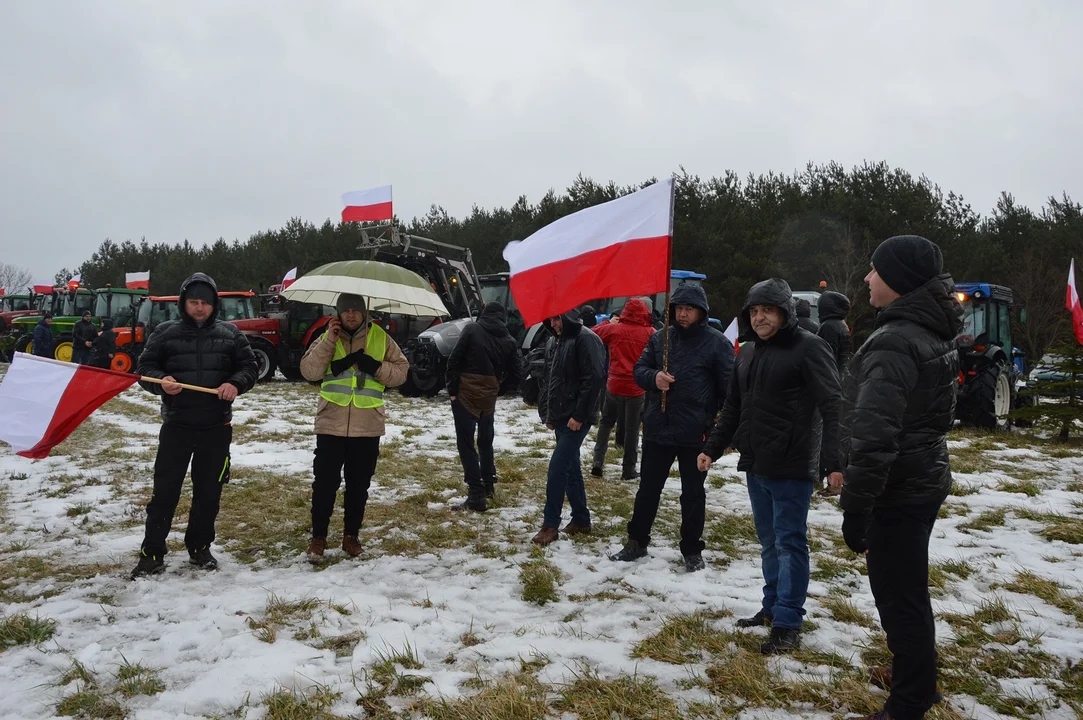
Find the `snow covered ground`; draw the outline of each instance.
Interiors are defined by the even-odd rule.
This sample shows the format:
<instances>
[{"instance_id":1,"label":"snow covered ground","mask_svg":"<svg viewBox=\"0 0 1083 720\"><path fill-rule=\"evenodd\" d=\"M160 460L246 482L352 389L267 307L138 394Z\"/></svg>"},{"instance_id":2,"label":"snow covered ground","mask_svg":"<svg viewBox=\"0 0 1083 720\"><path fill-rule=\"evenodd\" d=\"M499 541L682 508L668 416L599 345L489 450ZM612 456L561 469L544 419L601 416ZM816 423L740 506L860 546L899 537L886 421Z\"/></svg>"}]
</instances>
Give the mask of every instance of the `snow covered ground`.
<instances>
[{"instance_id":1,"label":"snow covered ground","mask_svg":"<svg viewBox=\"0 0 1083 720\"><path fill-rule=\"evenodd\" d=\"M96 413L45 461L31 462L0 448L0 611L7 620L21 613L56 624L49 640L0 649L0 717L47 718L60 714L132 718L469 717L831 717L880 709L884 694L864 683L862 667L886 655L862 562L842 545L836 502L818 497L810 515L814 570L803 650L794 657L766 659L753 652L765 630L735 632L732 620L758 610L761 582L747 496L729 454L709 474L706 572L685 574L677 547L679 480L667 487L649 558L627 565L606 559L621 543L636 485L619 481L619 458L611 451L606 480L587 479L596 532L592 538L563 538L542 553L528 543L538 528L550 439L533 410L512 397L499 401L497 420L500 481L496 506L482 516L451 511L464 495L446 397L428 400L389 395L389 428L361 538L365 553L351 561L340 551L341 511L333 517L330 561L318 569L305 562L315 391L302 383L272 382L237 401L232 483L225 490L215 551L222 568L209 574L188 567L182 543L188 501L177 512L166 574L134 582L127 579L139 546L156 442L156 399L134 387ZM1083 449L1055 447L1017 433L1000 437L960 433L952 440L957 486L936 527L932 581L945 696L931 717L1078 717L1083 704L1083 537Z\"/></svg>"}]
</instances>

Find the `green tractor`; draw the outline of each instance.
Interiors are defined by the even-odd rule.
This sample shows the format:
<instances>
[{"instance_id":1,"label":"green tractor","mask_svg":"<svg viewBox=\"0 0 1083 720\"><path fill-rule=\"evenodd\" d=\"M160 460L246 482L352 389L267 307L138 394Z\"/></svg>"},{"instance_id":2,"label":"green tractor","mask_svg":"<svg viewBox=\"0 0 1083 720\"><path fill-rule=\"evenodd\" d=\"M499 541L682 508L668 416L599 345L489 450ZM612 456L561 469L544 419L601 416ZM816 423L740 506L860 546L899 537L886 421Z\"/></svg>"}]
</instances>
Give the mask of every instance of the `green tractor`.
<instances>
[{"instance_id":1,"label":"green tractor","mask_svg":"<svg viewBox=\"0 0 1083 720\"><path fill-rule=\"evenodd\" d=\"M45 311L53 313L52 331L55 339L53 355L56 359L70 362L72 355L72 331L75 323L79 321L85 311L91 311L95 325L100 329L102 317L111 317L115 326L130 325L140 298L147 295L146 290L134 290L108 287L92 291L79 288L59 288L51 295L52 301ZM33 353L33 331L41 316L16 318L12 325L15 336L14 350L18 352Z\"/></svg>"},{"instance_id":2,"label":"green tractor","mask_svg":"<svg viewBox=\"0 0 1083 720\"><path fill-rule=\"evenodd\" d=\"M1010 424L1008 416L1019 401L1017 390L1024 375L1023 353L1012 344L1012 320L1014 314L1020 322L1025 321L1025 309L1019 308L1013 313L1013 295L1011 288L985 283L956 283L957 297L964 310L964 329L957 339L960 356L960 370L956 418L963 424L992 429L1007 429Z\"/></svg>"}]
</instances>

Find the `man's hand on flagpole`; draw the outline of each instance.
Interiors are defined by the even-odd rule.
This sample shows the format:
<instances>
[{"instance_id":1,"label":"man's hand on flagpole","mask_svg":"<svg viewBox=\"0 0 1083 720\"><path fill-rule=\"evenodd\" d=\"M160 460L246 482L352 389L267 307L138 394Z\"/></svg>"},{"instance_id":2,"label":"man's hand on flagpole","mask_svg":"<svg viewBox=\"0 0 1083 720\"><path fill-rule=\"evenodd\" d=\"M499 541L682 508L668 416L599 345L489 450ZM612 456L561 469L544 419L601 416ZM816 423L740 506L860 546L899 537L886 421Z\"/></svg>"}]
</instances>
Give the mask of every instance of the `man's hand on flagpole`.
<instances>
[{"instance_id":1,"label":"man's hand on flagpole","mask_svg":"<svg viewBox=\"0 0 1083 720\"><path fill-rule=\"evenodd\" d=\"M176 384L175 378L171 376L166 376L162 379L163 381L162 388L165 393L169 395L175 395L180 393L183 389L180 384Z\"/></svg>"},{"instance_id":2,"label":"man's hand on flagpole","mask_svg":"<svg viewBox=\"0 0 1083 720\"><path fill-rule=\"evenodd\" d=\"M656 376L655 382L658 389L664 392L669 390L671 385L675 382L675 377L664 371L660 371Z\"/></svg>"},{"instance_id":3,"label":"man's hand on flagpole","mask_svg":"<svg viewBox=\"0 0 1083 720\"><path fill-rule=\"evenodd\" d=\"M237 387L229 383L224 383L218 387L217 392L220 399L228 401L233 401L238 395L238 391Z\"/></svg>"}]
</instances>

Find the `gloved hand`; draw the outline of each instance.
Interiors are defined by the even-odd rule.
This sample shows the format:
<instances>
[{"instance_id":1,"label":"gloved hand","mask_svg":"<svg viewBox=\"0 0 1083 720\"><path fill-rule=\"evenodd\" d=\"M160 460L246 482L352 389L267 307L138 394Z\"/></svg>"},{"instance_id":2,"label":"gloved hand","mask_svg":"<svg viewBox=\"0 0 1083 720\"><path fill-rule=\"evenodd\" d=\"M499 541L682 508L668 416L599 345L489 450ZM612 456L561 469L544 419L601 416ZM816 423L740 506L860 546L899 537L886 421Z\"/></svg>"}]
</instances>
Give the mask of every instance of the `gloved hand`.
<instances>
[{"instance_id":1,"label":"gloved hand","mask_svg":"<svg viewBox=\"0 0 1083 720\"><path fill-rule=\"evenodd\" d=\"M852 551L858 554L863 554L868 550L866 535L871 518L868 514L846 512L843 517L842 532L845 543Z\"/></svg>"},{"instance_id":2,"label":"gloved hand","mask_svg":"<svg viewBox=\"0 0 1083 720\"><path fill-rule=\"evenodd\" d=\"M375 375L382 363L370 356L362 353L359 356L356 361L357 366L359 370L369 375Z\"/></svg>"},{"instance_id":3,"label":"gloved hand","mask_svg":"<svg viewBox=\"0 0 1083 720\"><path fill-rule=\"evenodd\" d=\"M360 357L365 357L363 351L357 351L337 360L333 360L330 364L331 373L336 376L341 374L358 362Z\"/></svg>"}]
</instances>

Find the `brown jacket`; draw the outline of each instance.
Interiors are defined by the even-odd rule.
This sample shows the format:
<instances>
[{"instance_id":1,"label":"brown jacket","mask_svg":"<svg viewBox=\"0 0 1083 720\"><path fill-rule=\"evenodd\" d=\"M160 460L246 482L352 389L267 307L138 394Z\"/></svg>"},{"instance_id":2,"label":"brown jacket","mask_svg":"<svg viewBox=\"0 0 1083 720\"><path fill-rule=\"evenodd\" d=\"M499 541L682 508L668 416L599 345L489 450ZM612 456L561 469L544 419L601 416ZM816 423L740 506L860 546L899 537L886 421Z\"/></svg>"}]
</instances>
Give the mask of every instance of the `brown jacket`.
<instances>
[{"instance_id":1,"label":"brown jacket","mask_svg":"<svg viewBox=\"0 0 1083 720\"><path fill-rule=\"evenodd\" d=\"M351 404L344 407L331 403L320 397L315 420L315 433L343 437L376 437L385 435L386 406L368 409L358 409ZM302 358L300 368L303 377L312 382L321 382L324 377L334 353L335 345L324 335L311 345ZM376 380L388 388L397 387L403 384L407 378L409 363L399 347L392 338L388 336L385 358L375 376ZM341 338L347 354L363 349L367 339L369 324L365 323L351 338L343 331Z\"/></svg>"}]
</instances>

